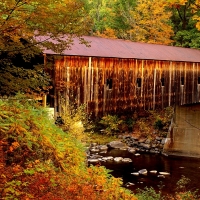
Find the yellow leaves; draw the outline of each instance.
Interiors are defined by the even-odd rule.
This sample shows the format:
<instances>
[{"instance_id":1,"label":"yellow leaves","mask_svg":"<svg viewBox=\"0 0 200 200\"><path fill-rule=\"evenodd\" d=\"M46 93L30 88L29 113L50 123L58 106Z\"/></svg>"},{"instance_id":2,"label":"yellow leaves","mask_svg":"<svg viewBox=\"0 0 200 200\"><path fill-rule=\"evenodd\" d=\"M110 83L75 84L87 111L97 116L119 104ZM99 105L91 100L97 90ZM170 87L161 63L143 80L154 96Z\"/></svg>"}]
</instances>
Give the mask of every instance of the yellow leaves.
<instances>
[{"instance_id":1,"label":"yellow leaves","mask_svg":"<svg viewBox=\"0 0 200 200\"><path fill-rule=\"evenodd\" d=\"M36 165L37 164L40 163L40 160L35 160Z\"/></svg>"},{"instance_id":2,"label":"yellow leaves","mask_svg":"<svg viewBox=\"0 0 200 200\"><path fill-rule=\"evenodd\" d=\"M179 5L185 5L188 0L168 0L165 2L169 5L167 6L175 7Z\"/></svg>"},{"instance_id":3,"label":"yellow leaves","mask_svg":"<svg viewBox=\"0 0 200 200\"><path fill-rule=\"evenodd\" d=\"M6 176L4 181L7 181L4 192L9 197L11 189L13 191L11 199L59 199L72 199L89 200L100 199L104 200L113 199L120 199L129 200L133 199L133 195L127 193L120 187L122 182L118 179L112 178L107 174L107 170L102 167L92 167L88 169L85 163L85 152L81 143L79 143L76 139L52 124L52 122L42 116L40 121L38 122L39 109L35 114L31 106L30 113L27 112L20 125L15 123L10 128L10 133L14 139L11 143L7 142L6 145L10 144L10 151L13 151L18 148L23 144L23 152L22 150L12 153L17 156L21 165L13 163L9 168L12 172L16 173L11 182ZM27 127L27 119L31 119L31 120ZM29 142L31 150L27 149ZM77 128L82 124L78 123L76 127ZM32 129L39 130L33 133ZM21 112L24 116L23 108ZM23 126L27 128L26 132ZM0 178L4 178L2 174ZM23 162L23 160L27 161L29 162Z\"/></svg>"},{"instance_id":4,"label":"yellow leaves","mask_svg":"<svg viewBox=\"0 0 200 200\"><path fill-rule=\"evenodd\" d=\"M107 29L103 31L103 33L98 32L100 31L97 32L97 36L103 37L106 38L117 38L114 30L110 28L105 28Z\"/></svg>"},{"instance_id":5,"label":"yellow leaves","mask_svg":"<svg viewBox=\"0 0 200 200\"><path fill-rule=\"evenodd\" d=\"M22 135L26 132L28 131L20 125L15 123L11 125L9 130L8 130L7 134L13 134L14 133L18 135Z\"/></svg>"},{"instance_id":6,"label":"yellow leaves","mask_svg":"<svg viewBox=\"0 0 200 200\"><path fill-rule=\"evenodd\" d=\"M34 31L38 29L40 35L45 35L51 33L56 36L61 33L64 34L72 32L73 34L77 34L81 35L90 26L84 8L83 2L79 0L67 0L59 1L37 0L28 0L15 1L11 0L11 1L0 2L0 23L1 25L0 30L1 36L5 36L5 38L2 37L0 41L0 45L4 50L8 50L6 48L14 49L23 47L19 39L23 38L32 43L34 35ZM8 39L14 42L16 45L15 47L11 46L7 46L7 43L5 43L4 39Z\"/></svg>"},{"instance_id":7,"label":"yellow leaves","mask_svg":"<svg viewBox=\"0 0 200 200\"><path fill-rule=\"evenodd\" d=\"M198 21L196 25L196 27L200 32L200 18L199 16Z\"/></svg>"},{"instance_id":8,"label":"yellow leaves","mask_svg":"<svg viewBox=\"0 0 200 200\"><path fill-rule=\"evenodd\" d=\"M195 4L192 6L193 10L193 11L195 14L193 17L194 20L197 20L196 27L200 32L200 13L199 15L200 7L200 0L196 0Z\"/></svg>"},{"instance_id":9,"label":"yellow leaves","mask_svg":"<svg viewBox=\"0 0 200 200\"><path fill-rule=\"evenodd\" d=\"M137 42L138 41L161 44L169 44L173 41L170 39L173 34L173 32L172 27L168 24L171 14L170 12L166 10L166 5L167 5L164 0L159 1L155 0L150 1L146 0L141 1L137 1L137 5L135 10L133 14L135 20L133 24L132 25L131 33Z\"/></svg>"}]
</instances>

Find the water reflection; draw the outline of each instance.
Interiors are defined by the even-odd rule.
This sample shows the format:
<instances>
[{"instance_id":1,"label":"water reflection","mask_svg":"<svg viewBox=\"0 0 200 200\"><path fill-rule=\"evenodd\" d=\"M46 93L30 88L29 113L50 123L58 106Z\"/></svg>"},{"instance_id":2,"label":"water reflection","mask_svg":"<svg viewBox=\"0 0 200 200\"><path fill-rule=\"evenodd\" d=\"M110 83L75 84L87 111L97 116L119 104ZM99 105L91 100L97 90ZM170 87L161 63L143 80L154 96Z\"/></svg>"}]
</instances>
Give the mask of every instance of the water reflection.
<instances>
[{"instance_id":1,"label":"water reflection","mask_svg":"<svg viewBox=\"0 0 200 200\"><path fill-rule=\"evenodd\" d=\"M187 189L193 191L196 189L200 188L200 182L199 184L200 176L200 159L193 158L179 157L172 156L168 157L162 155L146 154L141 154L140 156L136 156L126 151L112 150L107 153L102 155L106 156L110 156L117 157L119 156L131 158L134 161L131 163L117 163L112 161L101 163L107 168L113 170L111 174L117 177L121 177L125 185L128 181L135 184L128 188L134 191L138 188L152 187L156 190L162 189L163 194L171 194L175 192L176 186L177 181L181 179L182 175L190 179L191 181ZM159 172L168 172L171 174L164 177L166 178L158 177L157 172L156 174L150 173L151 170L155 170ZM148 171L147 175L143 175L135 176L130 173L137 172L142 169L147 169Z\"/></svg>"}]
</instances>

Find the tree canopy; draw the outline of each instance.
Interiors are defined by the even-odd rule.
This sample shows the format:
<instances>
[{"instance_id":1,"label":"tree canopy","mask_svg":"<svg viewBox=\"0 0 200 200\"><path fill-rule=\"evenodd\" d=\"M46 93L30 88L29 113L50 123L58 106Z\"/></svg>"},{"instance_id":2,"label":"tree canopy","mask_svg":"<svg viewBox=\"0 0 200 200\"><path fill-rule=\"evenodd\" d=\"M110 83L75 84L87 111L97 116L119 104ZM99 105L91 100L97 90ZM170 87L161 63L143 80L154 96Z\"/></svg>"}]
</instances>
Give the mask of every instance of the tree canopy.
<instances>
[{"instance_id":1,"label":"tree canopy","mask_svg":"<svg viewBox=\"0 0 200 200\"><path fill-rule=\"evenodd\" d=\"M43 60L35 56L41 54L41 48L48 48L61 53L63 49L68 48L73 44L73 37L79 37L81 43L86 43L81 36L84 35L95 35L103 37L116 38L151 43L155 43L186 47L191 48L200 48L200 0L162 0L158 1L154 0L116 0L112 1L108 0L51 0L2 0L0 3L0 71L1 75L0 80L0 95L8 94L14 94L18 91L25 92L32 92L41 93L41 91L46 92L49 88L50 78L43 72ZM35 38L46 35L51 40L39 41ZM68 40L63 40L62 36L67 34Z\"/></svg>"},{"instance_id":2,"label":"tree canopy","mask_svg":"<svg viewBox=\"0 0 200 200\"><path fill-rule=\"evenodd\" d=\"M41 45L46 48L54 48L55 51L62 51L63 46L68 47L72 44L72 38L77 36L82 42L81 35L86 34L89 29L89 17L87 17L84 7L84 2L81 0L55 0L51 1L47 0L2 0L0 3L0 73L5 75L0 77L0 94L9 94L16 93L16 90L26 92L31 89L35 92L40 91L45 87L46 88L49 84L48 78L46 74L42 72L43 67L34 67L38 64L43 64L41 63L36 63L32 62L28 66L28 64L37 54L41 53ZM35 37L44 35L54 40L58 39L56 44L49 41L40 41L39 44ZM60 36L68 33L68 40L59 40ZM15 84L16 76L22 84L18 88L18 84ZM31 78L34 78L34 86Z\"/></svg>"},{"instance_id":3,"label":"tree canopy","mask_svg":"<svg viewBox=\"0 0 200 200\"><path fill-rule=\"evenodd\" d=\"M137 5L135 9L131 14L133 19L134 19L131 25L131 29L130 31L133 36L134 41L140 41L148 43L167 44L171 44L172 42L171 38L173 34L173 32L169 19L171 17L171 13L170 11L166 9L168 4L167 4L165 0L159 0L161 1L153 0L151 1L147 0L143 0L141 1L137 0Z\"/></svg>"},{"instance_id":4,"label":"tree canopy","mask_svg":"<svg viewBox=\"0 0 200 200\"><path fill-rule=\"evenodd\" d=\"M109 37L126 39L134 41L140 41L150 43L155 43L186 47L191 48L200 48L200 9L200 4L199 0L163 0L159 1L151 0L153 1L145 0L116 0L111 2L107 0L100 0L92 1L88 0L90 7L90 15L94 20L93 34L102 36L103 37Z\"/></svg>"}]
</instances>

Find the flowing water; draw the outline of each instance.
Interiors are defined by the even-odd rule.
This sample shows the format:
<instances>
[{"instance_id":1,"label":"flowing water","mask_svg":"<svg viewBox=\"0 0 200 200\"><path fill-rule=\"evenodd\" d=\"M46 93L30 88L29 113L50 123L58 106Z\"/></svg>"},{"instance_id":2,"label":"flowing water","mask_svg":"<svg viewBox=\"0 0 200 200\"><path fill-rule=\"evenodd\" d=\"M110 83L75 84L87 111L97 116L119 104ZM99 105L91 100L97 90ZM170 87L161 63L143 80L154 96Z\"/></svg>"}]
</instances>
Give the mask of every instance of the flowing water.
<instances>
[{"instance_id":1,"label":"flowing water","mask_svg":"<svg viewBox=\"0 0 200 200\"><path fill-rule=\"evenodd\" d=\"M140 156L136 156L126 151L118 150L113 149L106 154L101 154L104 156L109 156L118 157L118 156L131 158L133 162L131 163L117 163L113 161L102 163L105 167L112 170L111 174L116 177L121 177L125 185L128 182L134 183L134 185L129 187L130 190L134 191L138 188L153 187L157 191L162 188L162 194L171 194L175 193L177 181L181 179L182 175L183 175L191 180L187 188L189 190L193 191L200 188L200 159L194 158L169 156L167 157L162 155L146 154L141 154ZM158 173L156 174L151 174L150 171L152 170L156 170L159 172L168 172L171 174L165 176L165 178L158 177ZM142 169L147 169L148 171L147 175L143 175L135 176L130 173L137 172Z\"/></svg>"}]
</instances>

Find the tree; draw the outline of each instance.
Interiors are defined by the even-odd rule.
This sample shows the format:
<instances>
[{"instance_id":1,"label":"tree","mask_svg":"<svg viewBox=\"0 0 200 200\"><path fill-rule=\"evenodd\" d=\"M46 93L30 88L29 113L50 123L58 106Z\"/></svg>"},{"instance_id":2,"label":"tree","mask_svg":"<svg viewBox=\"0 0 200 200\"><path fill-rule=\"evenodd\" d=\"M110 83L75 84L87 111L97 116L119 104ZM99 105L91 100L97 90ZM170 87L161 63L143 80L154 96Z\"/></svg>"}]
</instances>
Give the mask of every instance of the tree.
<instances>
[{"instance_id":1,"label":"tree","mask_svg":"<svg viewBox=\"0 0 200 200\"><path fill-rule=\"evenodd\" d=\"M90 17L93 19L94 24L92 32L93 35L97 35L103 37L116 38L115 33L113 29L113 19L114 15L113 10L113 6L114 2L109 0L88 0L88 8Z\"/></svg>"},{"instance_id":2,"label":"tree","mask_svg":"<svg viewBox=\"0 0 200 200\"><path fill-rule=\"evenodd\" d=\"M137 4L135 10L131 13L133 17L131 17L135 20L131 23L132 29L130 30L130 34L132 34L132 37L134 41L140 41L149 43L166 44L171 44L172 42L171 38L173 34L173 32L169 19L172 13L167 10L167 2L163 0L159 1L155 0L150 1L148 0L143 0L141 1L137 1Z\"/></svg>"},{"instance_id":3,"label":"tree","mask_svg":"<svg viewBox=\"0 0 200 200\"><path fill-rule=\"evenodd\" d=\"M193 18L196 20L197 20L196 27L200 32L200 0L196 0L193 6L193 11L195 14Z\"/></svg>"},{"instance_id":4,"label":"tree","mask_svg":"<svg viewBox=\"0 0 200 200\"><path fill-rule=\"evenodd\" d=\"M116 0L112 1L108 0L87 0L87 8L89 12L90 16L93 20L94 23L92 35L97 35L103 37L115 38L126 39L130 39L130 37L128 31L131 27L130 26L132 15L131 17L130 13L135 5L135 0Z\"/></svg>"},{"instance_id":5,"label":"tree","mask_svg":"<svg viewBox=\"0 0 200 200\"><path fill-rule=\"evenodd\" d=\"M130 33L131 28L133 23L134 23L134 18L132 14L132 13L136 6L136 0L116 0L113 7L114 13L115 13L113 21L113 28L118 38L123 39L131 40L133 39L131 34Z\"/></svg>"},{"instance_id":6,"label":"tree","mask_svg":"<svg viewBox=\"0 0 200 200\"><path fill-rule=\"evenodd\" d=\"M46 48L50 48L60 53L65 48L71 45L75 36L79 37L81 42L85 42L81 37L89 28L89 19L84 8L84 2L81 0L51 0L53 1L45 0L2 0L0 3L0 71L1 75L0 80L0 94L11 94L16 93L16 90L26 92L30 89L35 92L41 92L41 89L47 88L49 84L49 80L47 76L43 71L43 66L41 65L36 67L37 64L42 64L36 62L35 56L41 54L41 47ZM49 40L38 42L37 37L43 35L48 36ZM60 39L60 35L68 34L68 39L66 40ZM14 83L17 76L19 87ZM24 85L19 83L26 80ZM34 81L35 87L32 87ZM30 64L34 59L35 61Z\"/></svg>"},{"instance_id":7,"label":"tree","mask_svg":"<svg viewBox=\"0 0 200 200\"><path fill-rule=\"evenodd\" d=\"M174 45L177 46L181 46L191 48L200 48L200 33L197 28L198 26L198 21L197 23L198 17L198 12L199 8L195 4L195 0L190 0L184 1L186 0L182 1L174 1L176 2L171 1L170 4L170 9L172 12L172 16L171 18L173 26L174 33L175 33L173 38L174 40ZM197 14L195 17L195 13Z\"/></svg>"}]
</instances>

